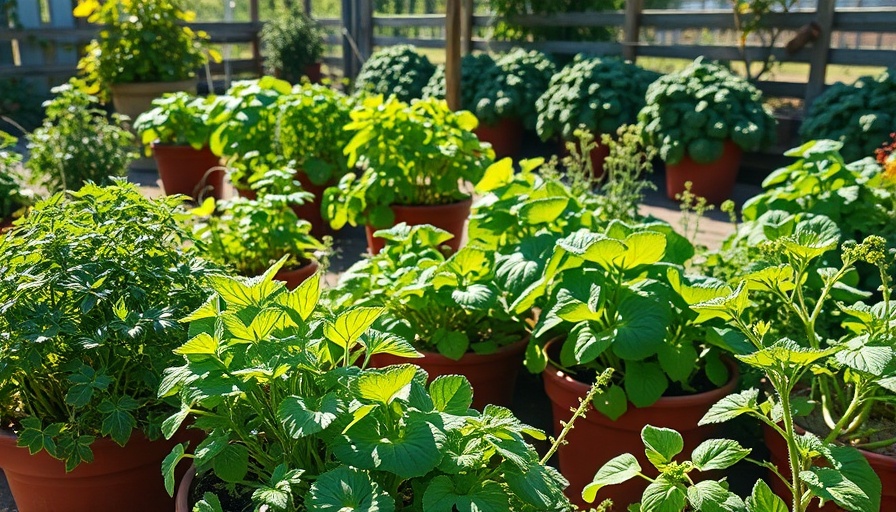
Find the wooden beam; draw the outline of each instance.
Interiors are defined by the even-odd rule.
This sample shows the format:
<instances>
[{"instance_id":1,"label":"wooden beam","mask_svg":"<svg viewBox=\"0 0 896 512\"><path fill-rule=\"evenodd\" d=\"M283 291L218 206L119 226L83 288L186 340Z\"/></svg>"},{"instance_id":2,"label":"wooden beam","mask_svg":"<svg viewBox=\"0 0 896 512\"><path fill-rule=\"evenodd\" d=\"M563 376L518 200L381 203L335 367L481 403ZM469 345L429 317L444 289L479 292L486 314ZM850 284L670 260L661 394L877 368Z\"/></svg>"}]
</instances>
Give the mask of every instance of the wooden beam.
<instances>
[{"instance_id":1,"label":"wooden beam","mask_svg":"<svg viewBox=\"0 0 896 512\"><path fill-rule=\"evenodd\" d=\"M461 19L461 34L460 49L463 55L470 54L472 47L472 35L473 23L474 5L473 0L462 0Z\"/></svg>"},{"instance_id":2,"label":"wooden beam","mask_svg":"<svg viewBox=\"0 0 896 512\"><path fill-rule=\"evenodd\" d=\"M804 102L806 113L813 101L824 90L826 79L826 74L829 56L836 4L836 0L818 0L816 13L817 17L816 21L822 29L819 38L815 40L811 48L810 69Z\"/></svg>"},{"instance_id":3,"label":"wooden beam","mask_svg":"<svg viewBox=\"0 0 896 512\"><path fill-rule=\"evenodd\" d=\"M446 62L445 66L446 88L446 99L450 108L454 110L460 110L460 82L461 68L460 64L461 54L460 44L461 32L461 0L447 0L446 11Z\"/></svg>"},{"instance_id":4,"label":"wooden beam","mask_svg":"<svg viewBox=\"0 0 896 512\"><path fill-rule=\"evenodd\" d=\"M626 0L625 16L623 30L623 57L627 60L634 62L637 56L637 44L639 40L640 24L640 17L642 9L642 0Z\"/></svg>"}]
</instances>

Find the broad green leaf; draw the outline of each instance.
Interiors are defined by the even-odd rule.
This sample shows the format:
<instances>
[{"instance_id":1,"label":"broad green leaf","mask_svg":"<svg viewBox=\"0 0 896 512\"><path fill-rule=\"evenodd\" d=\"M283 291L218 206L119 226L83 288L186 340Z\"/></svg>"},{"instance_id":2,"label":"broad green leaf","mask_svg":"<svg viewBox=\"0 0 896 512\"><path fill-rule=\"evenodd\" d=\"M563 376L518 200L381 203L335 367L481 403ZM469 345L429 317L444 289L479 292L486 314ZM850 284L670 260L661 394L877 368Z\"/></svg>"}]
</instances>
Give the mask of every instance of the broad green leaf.
<instances>
[{"instance_id":1,"label":"broad green leaf","mask_svg":"<svg viewBox=\"0 0 896 512\"><path fill-rule=\"evenodd\" d=\"M646 425L641 432L641 438L645 447L645 453L649 461L657 467L661 468L668 464L677 455L683 450L683 438L677 431L667 428Z\"/></svg>"},{"instance_id":2,"label":"broad green leaf","mask_svg":"<svg viewBox=\"0 0 896 512\"><path fill-rule=\"evenodd\" d=\"M205 332L202 332L192 338L181 346L174 350L174 353L181 355L215 355L217 352L218 344L214 338L209 334Z\"/></svg>"},{"instance_id":3,"label":"broad green leaf","mask_svg":"<svg viewBox=\"0 0 896 512\"><path fill-rule=\"evenodd\" d=\"M801 472L800 474L815 493L823 498L832 500L838 505L847 510L879 510L882 485L878 476L871 467L868 461L859 450L849 446L828 445L825 456L833 467L839 467L839 471L833 468L813 466L809 472ZM814 477L808 476L811 471Z\"/></svg>"},{"instance_id":4,"label":"broad green leaf","mask_svg":"<svg viewBox=\"0 0 896 512\"><path fill-rule=\"evenodd\" d=\"M688 384L691 375L698 366L698 362L699 356L694 345L689 339L679 344L674 344L668 341L661 346L658 352L658 359L662 370L670 380Z\"/></svg>"},{"instance_id":5,"label":"broad green leaf","mask_svg":"<svg viewBox=\"0 0 896 512\"><path fill-rule=\"evenodd\" d=\"M329 340L334 342L347 351L359 340L361 336L383 312L383 308L363 307L351 309L342 313L332 322L326 322L324 325L324 334Z\"/></svg>"},{"instance_id":6,"label":"broad green leaf","mask_svg":"<svg viewBox=\"0 0 896 512\"><path fill-rule=\"evenodd\" d=\"M283 294L278 297L278 302L284 306L298 313L302 320L307 321L311 316L319 300L321 285L321 274L318 272L309 277L293 290Z\"/></svg>"},{"instance_id":7,"label":"broad green leaf","mask_svg":"<svg viewBox=\"0 0 896 512\"><path fill-rule=\"evenodd\" d=\"M394 500L372 480L366 472L357 469L341 466L320 475L312 485L305 501L308 509L320 512L394 512L395 508Z\"/></svg>"},{"instance_id":8,"label":"broad green leaf","mask_svg":"<svg viewBox=\"0 0 896 512\"><path fill-rule=\"evenodd\" d=\"M266 274L255 278L240 278L217 275L210 276L213 290L225 301L228 311L233 311L248 306L261 306L263 301L277 289L283 287L282 283L262 279Z\"/></svg>"},{"instance_id":9,"label":"broad green leaf","mask_svg":"<svg viewBox=\"0 0 896 512\"><path fill-rule=\"evenodd\" d=\"M746 504L748 512L788 512L789 510L784 501L773 492L766 482L760 479L756 483L753 488L751 494L746 500Z\"/></svg>"},{"instance_id":10,"label":"broad green leaf","mask_svg":"<svg viewBox=\"0 0 896 512\"><path fill-rule=\"evenodd\" d=\"M718 482L710 480L698 482L687 489L687 497L688 501L694 510L709 512L739 512L743 510L743 502L724 487ZM730 503L731 499L735 503Z\"/></svg>"},{"instance_id":11,"label":"broad green leaf","mask_svg":"<svg viewBox=\"0 0 896 512\"><path fill-rule=\"evenodd\" d=\"M852 338L837 346L843 349L834 354L837 362L856 370L878 376L883 375L887 367L894 358L894 350L889 346L876 346L871 344L867 335Z\"/></svg>"},{"instance_id":12,"label":"broad green leaf","mask_svg":"<svg viewBox=\"0 0 896 512\"><path fill-rule=\"evenodd\" d=\"M692 278L683 274L683 269L678 267L667 267L667 278L671 287L688 305L692 305L713 300L718 300L730 294L733 290L725 282L717 279L709 278Z\"/></svg>"},{"instance_id":13,"label":"broad green leaf","mask_svg":"<svg viewBox=\"0 0 896 512\"><path fill-rule=\"evenodd\" d=\"M514 170L513 167L513 162L511 158L502 158L489 166L486 170L481 180L475 185L475 192L478 194L485 194L510 183L513 179Z\"/></svg>"},{"instance_id":14,"label":"broad green leaf","mask_svg":"<svg viewBox=\"0 0 896 512\"><path fill-rule=\"evenodd\" d=\"M438 330L434 332L430 341L434 343L440 354L450 359L459 360L468 350L470 345L470 341L466 333L459 331L450 331L440 327Z\"/></svg>"},{"instance_id":15,"label":"broad green leaf","mask_svg":"<svg viewBox=\"0 0 896 512\"><path fill-rule=\"evenodd\" d=\"M505 512L511 509L507 494L497 482L490 480L472 482L472 485L465 485L462 490L455 482L461 477L449 477L445 475L441 475L434 478L426 488L423 498L423 509L432 512L466 512Z\"/></svg>"},{"instance_id":16,"label":"broad green leaf","mask_svg":"<svg viewBox=\"0 0 896 512\"><path fill-rule=\"evenodd\" d=\"M789 338L784 338L767 347L761 349L751 354L735 356L740 360L749 365L767 371L790 367L803 368L838 351L837 347L829 347L825 349L814 349L801 346Z\"/></svg>"},{"instance_id":17,"label":"broad green leaf","mask_svg":"<svg viewBox=\"0 0 896 512\"><path fill-rule=\"evenodd\" d=\"M458 305L466 309L484 311L491 307L495 302L497 297L494 291L488 285L477 283L468 286L458 288L452 291L451 296Z\"/></svg>"},{"instance_id":18,"label":"broad green leaf","mask_svg":"<svg viewBox=\"0 0 896 512\"><path fill-rule=\"evenodd\" d=\"M563 197L548 197L550 198L537 199L528 201L522 204L517 213L522 221L528 225L535 225L555 222L565 210L569 202L569 198Z\"/></svg>"},{"instance_id":19,"label":"broad green leaf","mask_svg":"<svg viewBox=\"0 0 896 512\"><path fill-rule=\"evenodd\" d=\"M622 359L629 360L640 360L655 354L665 342L666 330L670 321L671 312L669 304L656 299L630 294L621 300L618 309L619 319L616 326L616 338L612 346L613 352Z\"/></svg>"},{"instance_id":20,"label":"broad green leaf","mask_svg":"<svg viewBox=\"0 0 896 512\"><path fill-rule=\"evenodd\" d=\"M786 293L791 291L797 285L794 281L794 271L788 264L781 264L776 266L769 266L746 274L742 278L746 283L748 290L753 291L778 291Z\"/></svg>"},{"instance_id":21,"label":"broad green leaf","mask_svg":"<svg viewBox=\"0 0 896 512\"><path fill-rule=\"evenodd\" d=\"M121 446L125 445L129 439L133 430L136 426L136 420L130 412L117 408L103 416L101 428L101 435L108 436L114 441Z\"/></svg>"},{"instance_id":22,"label":"broad green leaf","mask_svg":"<svg viewBox=\"0 0 896 512\"><path fill-rule=\"evenodd\" d=\"M185 448L183 444L179 443L174 446L169 454L163 460L161 468L165 488L170 497L174 495L175 477L175 469L179 461L185 457Z\"/></svg>"},{"instance_id":23,"label":"broad green leaf","mask_svg":"<svg viewBox=\"0 0 896 512\"><path fill-rule=\"evenodd\" d=\"M438 465L442 457L441 448L445 440L444 434L429 423L423 414L411 411L407 416L406 425L402 428L389 428L377 414L367 415L348 430L347 435L341 436L330 445L334 454L341 462L363 469L391 472L404 478L423 476Z\"/></svg>"},{"instance_id":24,"label":"broad green leaf","mask_svg":"<svg viewBox=\"0 0 896 512\"><path fill-rule=\"evenodd\" d=\"M561 490L570 485L553 467L537 464L524 472L515 467L506 471L506 479L509 489L520 499L531 505L536 510L553 510L557 503L566 501Z\"/></svg>"},{"instance_id":25,"label":"broad green leaf","mask_svg":"<svg viewBox=\"0 0 896 512\"><path fill-rule=\"evenodd\" d=\"M44 429L39 419L32 417L26 417L21 420L22 428L18 433L17 446L22 447L27 447L31 456L43 450L53 456L57 456L57 448L54 436L58 434L61 429L61 424L57 424L60 428L52 429L52 425Z\"/></svg>"},{"instance_id":26,"label":"broad green leaf","mask_svg":"<svg viewBox=\"0 0 896 512\"><path fill-rule=\"evenodd\" d=\"M586 364L595 361L611 344L613 340L612 333L595 333L587 322L581 322L573 327L564 343L572 345L576 364Z\"/></svg>"},{"instance_id":27,"label":"broad green leaf","mask_svg":"<svg viewBox=\"0 0 896 512\"><path fill-rule=\"evenodd\" d=\"M600 393L596 394L592 401L593 407L599 412L603 414L612 420L616 420L627 411L628 402L625 391L620 387L614 384L604 390Z\"/></svg>"},{"instance_id":28,"label":"broad green leaf","mask_svg":"<svg viewBox=\"0 0 896 512\"><path fill-rule=\"evenodd\" d=\"M424 355L417 351L409 341L392 333L369 329L364 337L361 339L367 348L367 354L370 356L377 354L388 354L406 358L420 358Z\"/></svg>"},{"instance_id":29,"label":"broad green leaf","mask_svg":"<svg viewBox=\"0 0 896 512\"><path fill-rule=\"evenodd\" d=\"M220 315L220 302L218 296L212 295L197 309L188 316L180 320L180 322L185 323L191 322L208 318L214 318Z\"/></svg>"},{"instance_id":30,"label":"broad green leaf","mask_svg":"<svg viewBox=\"0 0 896 512\"><path fill-rule=\"evenodd\" d=\"M390 405L395 399L407 400L410 392L410 386L416 373L416 366L408 364L387 367L381 370L369 370L364 372L354 381L360 398L384 405Z\"/></svg>"},{"instance_id":31,"label":"broad green leaf","mask_svg":"<svg viewBox=\"0 0 896 512\"><path fill-rule=\"evenodd\" d=\"M217 495L210 492L205 492L203 497L194 507L193 512L225 512Z\"/></svg>"},{"instance_id":32,"label":"broad green leaf","mask_svg":"<svg viewBox=\"0 0 896 512\"><path fill-rule=\"evenodd\" d=\"M647 407L659 400L668 387L668 381L659 364L654 362L625 361L624 387L629 401L637 407Z\"/></svg>"},{"instance_id":33,"label":"broad green leaf","mask_svg":"<svg viewBox=\"0 0 896 512\"><path fill-rule=\"evenodd\" d=\"M837 247L840 239L840 231L837 225L830 219L824 216L817 216L801 221L797 224L792 234L780 239L788 251L805 260L813 259Z\"/></svg>"},{"instance_id":34,"label":"broad green leaf","mask_svg":"<svg viewBox=\"0 0 896 512\"><path fill-rule=\"evenodd\" d=\"M623 240L626 250L614 260L614 265L621 270L631 270L643 265L650 265L656 263L661 260L665 252L666 246L666 238L663 234L652 231L634 232Z\"/></svg>"},{"instance_id":35,"label":"broad green leaf","mask_svg":"<svg viewBox=\"0 0 896 512\"><path fill-rule=\"evenodd\" d=\"M742 280L730 294L721 297L717 297L706 301L691 305L691 308L699 313L699 317L695 320L700 323L713 318L721 318L727 321L731 320L735 316L739 317L749 305L748 289Z\"/></svg>"},{"instance_id":36,"label":"broad green leaf","mask_svg":"<svg viewBox=\"0 0 896 512\"><path fill-rule=\"evenodd\" d=\"M212 461L212 466L217 476L226 482L237 483L244 479L248 471L249 453L245 445L239 444L228 444Z\"/></svg>"},{"instance_id":37,"label":"broad green leaf","mask_svg":"<svg viewBox=\"0 0 896 512\"><path fill-rule=\"evenodd\" d=\"M724 422L746 413L752 413L758 411L758 389L752 388L738 393L729 395L713 405L698 423L700 425Z\"/></svg>"},{"instance_id":38,"label":"broad green leaf","mask_svg":"<svg viewBox=\"0 0 896 512\"><path fill-rule=\"evenodd\" d=\"M743 447L735 441L727 439L710 439L700 444L693 452L692 457L692 461L697 469L701 471L706 471L716 469L725 469L737 463L750 453L751 449Z\"/></svg>"},{"instance_id":39,"label":"broad green leaf","mask_svg":"<svg viewBox=\"0 0 896 512\"><path fill-rule=\"evenodd\" d=\"M641 509L646 512L681 512L684 508L686 504L687 494L684 486L669 479L661 474L655 481L650 483L645 490L642 497Z\"/></svg>"},{"instance_id":40,"label":"broad green leaf","mask_svg":"<svg viewBox=\"0 0 896 512\"><path fill-rule=\"evenodd\" d=\"M606 485L613 485L622 483L635 477L641 472L641 468L634 455L630 454L623 454L613 458L604 464L597 472L593 478L593 481L585 486L582 492L582 498L589 503L593 503L599 490Z\"/></svg>"},{"instance_id":41,"label":"broad green leaf","mask_svg":"<svg viewBox=\"0 0 896 512\"><path fill-rule=\"evenodd\" d=\"M458 415L465 415L472 404L473 392L472 387L467 379L458 375L438 376L429 386L430 394L432 398L435 409L441 412Z\"/></svg>"},{"instance_id":42,"label":"broad green leaf","mask_svg":"<svg viewBox=\"0 0 896 512\"><path fill-rule=\"evenodd\" d=\"M277 416L284 426L289 435L296 439L318 433L325 429L342 414L345 412L344 404L331 392L319 398L315 397L304 398L296 396L290 396L284 399L278 408Z\"/></svg>"}]
</instances>

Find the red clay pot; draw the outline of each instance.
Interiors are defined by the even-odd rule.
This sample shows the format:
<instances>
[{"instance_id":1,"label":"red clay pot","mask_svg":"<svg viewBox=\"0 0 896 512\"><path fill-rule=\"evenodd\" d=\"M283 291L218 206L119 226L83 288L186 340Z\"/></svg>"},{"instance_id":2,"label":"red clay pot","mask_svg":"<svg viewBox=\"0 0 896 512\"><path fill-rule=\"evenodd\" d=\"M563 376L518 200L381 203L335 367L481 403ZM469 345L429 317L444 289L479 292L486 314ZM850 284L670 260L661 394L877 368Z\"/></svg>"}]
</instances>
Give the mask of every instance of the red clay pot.
<instances>
[{"instance_id":1,"label":"red clay pot","mask_svg":"<svg viewBox=\"0 0 896 512\"><path fill-rule=\"evenodd\" d=\"M868 461L872 468L881 480L882 488L881 504L880 511L896 511L896 458L863 450L859 450ZM776 466L783 476L790 478L789 460L785 441L773 430L763 423L763 436L770 453L770 461ZM789 505L791 498L791 494L785 485L776 476L769 474L769 480L772 490ZM819 508L815 500L806 512L838 512L843 510L831 501ZM805 430L795 425L796 433L803 434Z\"/></svg>"},{"instance_id":2,"label":"red clay pot","mask_svg":"<svg viewBox=\"0 0 896 512\"><path fill-rule=\"evenodd\" d=\"M196 469L194 464L191 464L188 468L179 482L175 496L175 512L192 512L192 508L190 501L190 496L192 483L196 475Z\"/></svg>"},{"instance_id":3,"label":"red clay pot","mask_svg":"<svg viewBox=\"0 0 896 512\"><path fill-rule=\"evenodd\" d=\"M491 144L497 158L509 157L515 157L519 152L521 147L524 128L522 121L518 118L514 117L500 118L495 124L481 124L473 131L480 140Z\"/></svg>"},{"instance_id":4,"label":"red clay pot","mask_svg":"<svg viewBox=\"0 0 896 512\"><path fill-rule=\"evenodd\" d=\"M636 456L645 474L655 478L656 473L644 454L644 447L640 437L641 429L648 424L677 430L684 439L684 456L688 457L695 447L713 435L713 427L698 427L697 423L714 403L734 391L737 381L736 366L730 365L732 373L729 383L719 389L688 396L664 397L650 407L638 408L631 404L626 412L614 422L589 406L586 418L579 418L565 439L569 442L558 449L559 470L570 483L565 492L572 502L586 508L581 496L584 486L591 482L598 469L609 460L624 453L630 453ZM549 364L543 375L546 392L552 403L555 435L559 435L562 429L561 422L567 422L572 416L571 410L578 407L580 398L586 396L590 386L575 380L561 370ZM642 494L649 482L636 478L622 484L610 486L598 492L596 503L611 497L616 510L625 510L629 504L641 501ZM545 349L556 342L552 340Z\"/></svg>"},{"instance_id":5,"label":"red clay pot","mask_svg":"<svg viewBox=\"0 0 896 512\"><path fill-rule=\"evenodd\" d=\"M666 175L667 197L674 200L676 195L685 191L684 183L688 181L692 182L691 192L697 196L706 198L709 204L719 205L731 197L742 157L742 149L729 139L724 144L724 150L721 158L714 162L706 164L702 164L695 162L686 154L678 164L666 164Z\"/></svg>"},{"instance_id":6,"label":"red clay pot","mask_svg":"<svg viewBox=\"0 0 896 512\"><path fill-rule=\"evenodd\" d=\"M461 244L467 219L469 217L472 199L468 199L460 202L442 205L426 205L422 206L392 205L391 208L395 216L395 224L403 222L412 225L430 224L453 234L455 237L444 243L454 252L458 250ZM385 246L385 240L372 235L378 229L367 224L366 231L369 251L373 254L377 254Z\"/></svg>"},{"instance_id":7,"label":"red clay pot","mask_svg":"<svg viewBox=\"0 0 896 512\"><path fill-rule=\"evenodd\" d=\"M16 446L16 436L6 431L0 431L0 462L19 512L94 512L98 510L120 510L153 512L172 509L174 501L165 490L160 468L163 460L175 444L195 437L192 433L179 433L171 440L148 441L142 434L136 433L123 448L107 438L98 439L93 445L94 462L80 465L67 474L63 462L53 458L43 451L31 456L28 449ZM185 464L176 474L179 479L186 470Z\"/></svg>"},{"instance_id":8,"label":"red clay pot","mask_svg":"<svg viewBox=\"0 0 896 512\"><path fill-rule=\"evenodd\" d=\"M322 70L321 72L322 63L318 62L309 65L304 68L302 75L306 76L312 84L320 84L322 80ZM274 74L275 78L286 80L286 79L282 70L278 68L279 69L274 69ZM292 83L296 84L301 82L300 79L296 81L288 80Z\"/></svg>"},{"instance_id":9,"label":"red clay pot","mask_svg":"<svg viewBox=\"0 0 896 512\"><path fill-rule=\"evenodd\" d=\"M321 211L322 197L329 184L317 185L312 182L304 172L300 171L296 173L296 177L301 184L304 190L314 194L314 199L307 203L301 205L293 206L293 209L299 218L309 221L312 226L312 234L316 237L320 238L331 233L329 223L324 221Z\"/></svg>"},{"instance_id":10,"label":"red clay pot","mask_svg":"<svg viewBox=\"0 0 896 512\"><path fill-rule=\"evenodd\" d=\"M468 352L458 360L453 360L435 352L423 352L423 358L406 358L385 354L377 354L371 357L371 367L380 368L394 364L413 363L426 370L429 376L429 382L442 375L463 375L469 380L474 390L473 408L481 411L487 403L509 407L512 403L517 376L522 363L528 341L527 336L524 340L503 347L493 354L482 355Z\"/></svg>"},{"instance_id":11,"label":"red clay pot","mask_svg":"<svg viewBox=\"0 0 896 512\"><path fill-rule=\"evenodd\" d=\"M185 146L153 143L151 146L162 182L164 191L167 195L182 194L189 196L198 201L209 196L219 199L223 196L224 168L220 166L219 157L213 154L207 146L197 150L190 146Z\"/></svg>"},{"instance_id":12,"label":"red clay pot","mask_svg":"<svg viewBox=\"0 0 896 512\"><path fill-rule=\"evenodd\" d=\"M292 290L296 288L303 282L314 274L318 270L319 266L316 261L312 261L301 267L294 269L282 269L275 274L274 279L286 283L287 289Z\"/></svg>"}]
</instances>

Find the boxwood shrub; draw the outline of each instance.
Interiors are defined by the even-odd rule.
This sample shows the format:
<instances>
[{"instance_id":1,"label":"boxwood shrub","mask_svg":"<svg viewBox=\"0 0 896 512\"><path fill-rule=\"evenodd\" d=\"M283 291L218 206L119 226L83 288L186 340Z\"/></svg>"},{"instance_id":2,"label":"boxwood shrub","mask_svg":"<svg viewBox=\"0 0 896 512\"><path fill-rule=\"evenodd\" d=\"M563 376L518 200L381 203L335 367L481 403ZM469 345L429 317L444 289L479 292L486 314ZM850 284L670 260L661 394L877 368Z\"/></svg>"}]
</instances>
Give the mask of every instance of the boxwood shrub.
<instances>
[{"instance_id":1,"label":"boxwood shrub","mask_svg":"<svg viewBox=\"0 0 896 512\"><path fill-rule=\"evenodd\" d=\"M413 99L422 97L423 89L435 71L435 67L426 56L418 53L413 45L397 45L378 50L372 54L362 67L356 79L355 86L355 92L368 92L388 96L394 94L403 102L409 102Z\"/></svg>"}]
</instances>

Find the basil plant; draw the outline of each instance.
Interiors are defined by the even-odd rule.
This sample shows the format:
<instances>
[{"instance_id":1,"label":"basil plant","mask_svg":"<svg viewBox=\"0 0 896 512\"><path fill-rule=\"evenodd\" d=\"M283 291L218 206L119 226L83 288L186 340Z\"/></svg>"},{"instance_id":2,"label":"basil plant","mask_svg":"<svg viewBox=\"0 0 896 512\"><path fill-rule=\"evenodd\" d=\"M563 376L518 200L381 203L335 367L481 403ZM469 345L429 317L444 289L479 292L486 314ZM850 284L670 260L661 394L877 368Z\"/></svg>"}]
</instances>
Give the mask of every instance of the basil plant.
<instances>
[{"instance_id":1,"label":"basil plant","mask_svg":"<svg viewBox=\"0 0 896 512\"><path fill-rule=\"evenodd\" d=\"M387 240L384 249L376 255L366 257L347 270L331 293L333 302L339 306L372 306L386 308L382 320L384 329L401 336L419 350L438 352L455 361L468 352L483 354L493 353L503 346L525 339L528 335L526 321L530 314L513 315L509 309L506 288L512 280L496 274L496 261L494 252L466 246L448 258L438 247L452 236L447 232L429 225L409 226L402 222L391 229L378 231L374 234Z\"/></svg>"},{"instance_id":2,"label":"basil plant","mask_svg":"<svg viewBox=\"0 0 896 512\"><path fill-rule=\"evenodd\" d=\"M211 472L236 490L250 494L253 507L275 511L310 510L446 510L558 511L572 509L562 492L567 482L554 469L541 464L534 449L523 440L527 434L544 439L544 433L519 422L508 409L489 405L480 413L471 409L472 388L462 376L439 377L426 387L426 373L412 365L397 365L378 370L364 369L364 362L372 354L414 355L415 349L393 334L372 328L384 312L383 308L357 307L330 312L318 307L321 277L318 273L291 292L272 279L282 262L254 279L223 277L213 279L214 295L185 319L192 337L175 351L183 357L182 364L167 369L159 395L180 398L181 410L167 419L163 428L169 437L187 418L209 435L190 453L178 444L162 466L168 491L173 491L174 467L183 458L191 458L200 473ZM222 511L219 498L208 492L200 504L203 510Z\"/></svg>"}]
</instances>

